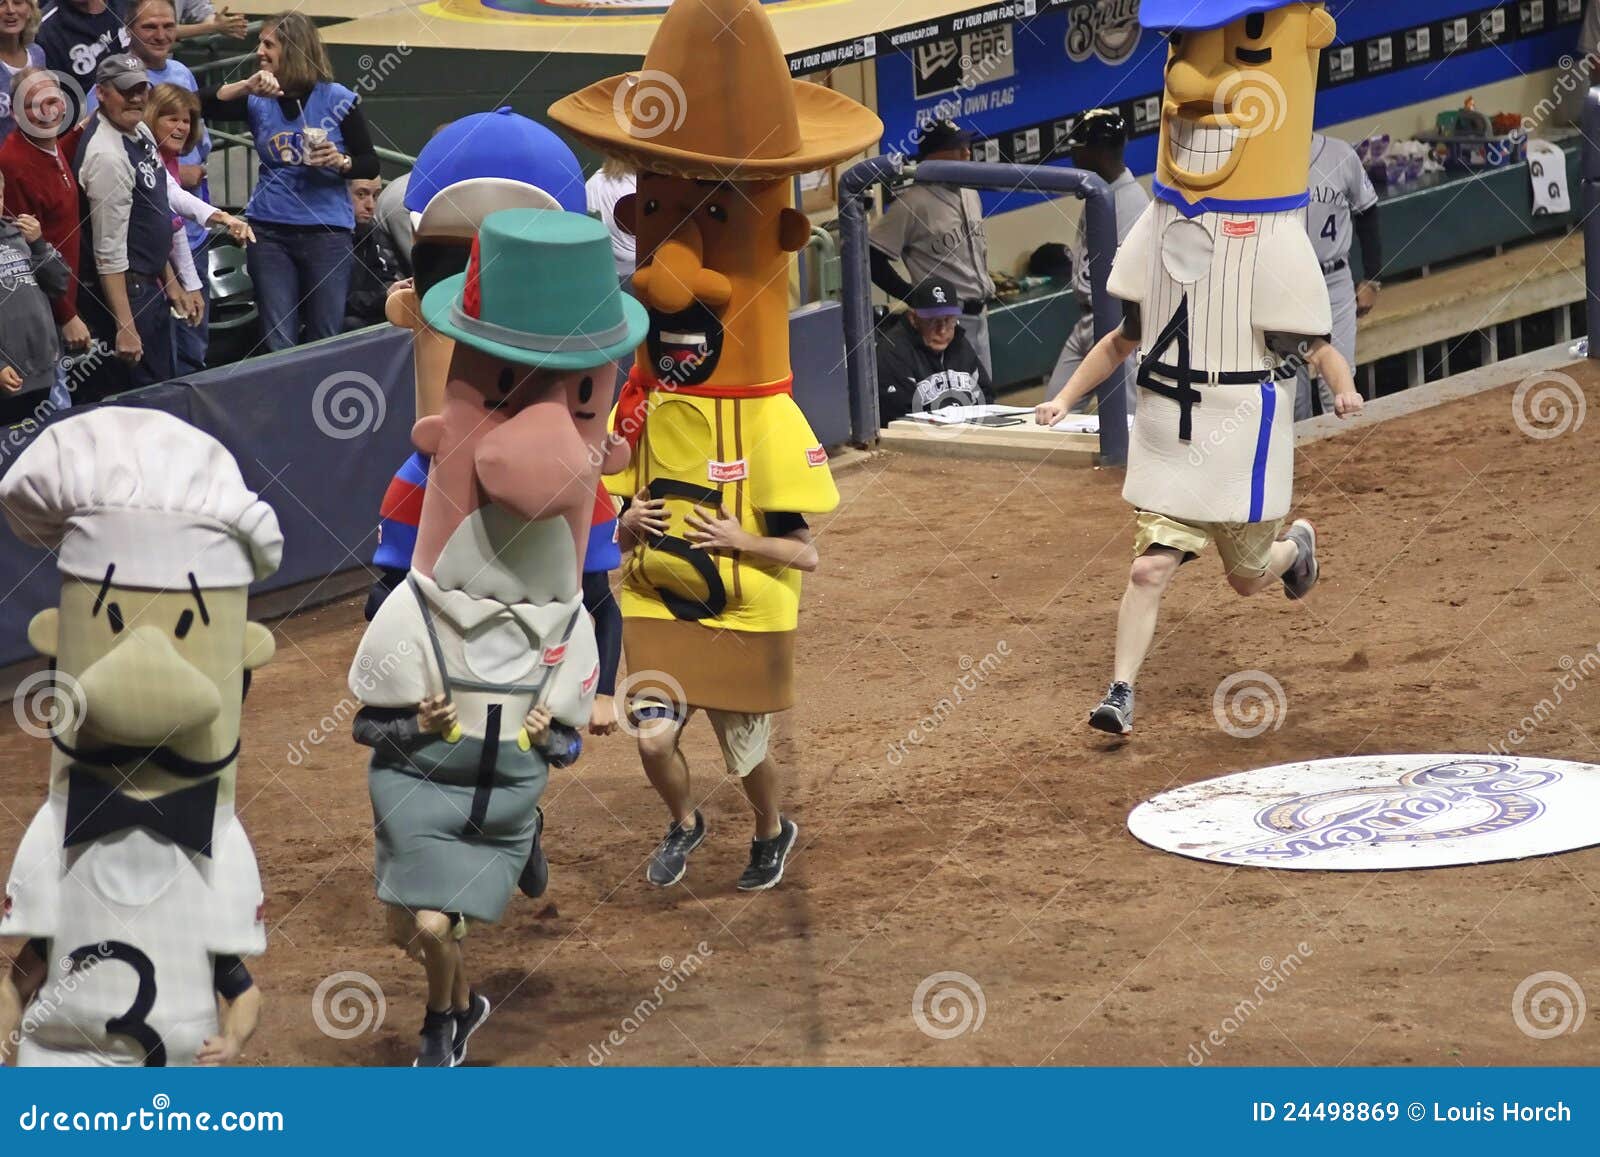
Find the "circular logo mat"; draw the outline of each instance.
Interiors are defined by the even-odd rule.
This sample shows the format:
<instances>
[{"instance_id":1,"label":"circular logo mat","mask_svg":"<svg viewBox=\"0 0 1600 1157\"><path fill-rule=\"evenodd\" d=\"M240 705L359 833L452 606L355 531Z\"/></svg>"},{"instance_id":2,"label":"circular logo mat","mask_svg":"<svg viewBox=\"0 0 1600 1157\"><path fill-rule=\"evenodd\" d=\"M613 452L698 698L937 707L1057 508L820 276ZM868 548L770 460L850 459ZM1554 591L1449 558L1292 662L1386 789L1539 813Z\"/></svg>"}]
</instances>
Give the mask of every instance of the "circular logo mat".
<instances>
[{"instance_id":1,"label":"circular logo mat","mask_svg":"<svg viewBox=\"0 0 1600 1157\"><path fill-rule=\"evenodd\" d=\"M1464 755L1403 755L1322 760L1276 766L1217 778L1164 793L1140 805L1129 815L1128 828L1140 841L1179 855L1228 865L1303 870L1362 871L1436 867L1506 861L1600 845L1600 766L1545 759Z\"/></svg>"}]
</instances>

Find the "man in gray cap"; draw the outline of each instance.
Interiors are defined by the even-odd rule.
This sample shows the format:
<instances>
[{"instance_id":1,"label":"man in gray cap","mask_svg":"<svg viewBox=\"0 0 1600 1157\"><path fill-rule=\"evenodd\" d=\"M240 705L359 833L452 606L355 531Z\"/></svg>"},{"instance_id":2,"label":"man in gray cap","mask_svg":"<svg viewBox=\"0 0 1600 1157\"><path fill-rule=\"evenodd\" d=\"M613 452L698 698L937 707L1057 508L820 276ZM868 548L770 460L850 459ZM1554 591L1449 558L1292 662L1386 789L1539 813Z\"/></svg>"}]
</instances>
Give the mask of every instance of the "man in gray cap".
<instances>
[{"instance_id":1,"label":"man in gray cap","mask_svg":"<svg viewBox=\"0 0 1600 1157\"><path fill-rule=\"evenodd\" d=\"M166 172L153 135L142 119L151 86L143 64L131 54L113 54L102 59L96 71L98 108L79 145L75 166L87 211L84 227L92 239L94 269L82 271L83 315L92 333L115 352L115 358L102 361L86 385L84 400L93 401L123 390L167 380L175 376L174 308L188 315L200 304L184 284L198 284L185 234L173 231Z\"/></svg>"},{"instance_id":2,"label":"man in gray cap","mask_svg":"<svg viewBox=\"0 0 1600 1157\"><path fill-rule=\"evenodd\" d=\"M49 795L24 834L6 884L0 936L28 938L0 986L0 1054L17 1041L20 1064L47 1066L205 1065L234 1059L253 1029L259 998L241 959L266 950L262 889L253 850L235 814L241 707L250 674L274 654L272 634L248 618L248 586L277 570L283 542L274 511L247 488L233 459L214 438L159 410L101 407L47 426L0 481L0 508L19 538L53 552L62 578L60 599L29 622L28 641L53 661L53 711L37 724L53 742ZM26 999L48 990L50 1003L22 1012Z\"/></svg>"}]
</instances>

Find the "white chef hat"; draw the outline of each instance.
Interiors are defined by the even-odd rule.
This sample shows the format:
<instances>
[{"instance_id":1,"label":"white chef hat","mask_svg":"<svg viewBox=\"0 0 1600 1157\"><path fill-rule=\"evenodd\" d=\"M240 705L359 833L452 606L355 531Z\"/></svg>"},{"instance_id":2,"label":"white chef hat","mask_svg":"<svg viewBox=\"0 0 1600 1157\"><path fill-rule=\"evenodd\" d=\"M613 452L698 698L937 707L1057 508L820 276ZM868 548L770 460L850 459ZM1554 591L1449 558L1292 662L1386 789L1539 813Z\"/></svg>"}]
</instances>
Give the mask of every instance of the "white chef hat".
<instances>
[{"instance_id":1,"label":"white chef hat","mask_svg":"<svg viewBox=\"0 0 1600 1157\"><path fill-rule=\"evenodd\" d=\"M215 438L169 414L154 410L106 406L51 424L30 444L0 481L0 507L17 535L56 553L61 573L99 582L114 564L114 584L156 590L187 589L191 572L200 588L241 587L275 572L282 557L282 538L275 512L246 486L234 458Z\"/></svg>"}]
</instances>

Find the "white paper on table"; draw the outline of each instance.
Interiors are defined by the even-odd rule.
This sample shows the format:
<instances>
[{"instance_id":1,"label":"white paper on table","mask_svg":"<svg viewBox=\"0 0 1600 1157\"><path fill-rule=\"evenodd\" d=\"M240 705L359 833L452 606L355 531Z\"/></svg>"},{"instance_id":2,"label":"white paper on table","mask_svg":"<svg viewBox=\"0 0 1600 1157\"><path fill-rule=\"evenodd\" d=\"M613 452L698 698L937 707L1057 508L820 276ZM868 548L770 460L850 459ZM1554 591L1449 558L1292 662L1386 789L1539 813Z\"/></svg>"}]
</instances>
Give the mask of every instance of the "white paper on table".
<instances>
[{"instance_id":1,"label":"white paper on table","mask_svg":"<svg viewBox=\"0 0 1600 1157\"><path fill-rule=\"evenodd\" d=\"M971 406L952 406L929 412L917 412L906 415L910 420L939 425L956 425L970 423L985 417L1031 415L1033 408L988 404Z\"/></svg>"}]
</instances>

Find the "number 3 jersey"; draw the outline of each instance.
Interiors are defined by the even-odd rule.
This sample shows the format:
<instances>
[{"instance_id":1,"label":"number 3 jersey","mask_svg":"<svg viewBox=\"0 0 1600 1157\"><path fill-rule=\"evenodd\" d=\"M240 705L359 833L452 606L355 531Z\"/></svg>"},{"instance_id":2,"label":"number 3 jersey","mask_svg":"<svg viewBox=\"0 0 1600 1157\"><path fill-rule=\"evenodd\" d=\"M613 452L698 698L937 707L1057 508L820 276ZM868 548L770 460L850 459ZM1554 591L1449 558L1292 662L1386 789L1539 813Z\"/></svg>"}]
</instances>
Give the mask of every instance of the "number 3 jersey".
<instances>
[{"instance_id":1,"label":"number 3 jersey","mask_svg":"<svg viewBox=\"0 0 1600 1157\"><path fill-rule=\"evenodd\" d=\"M21 1066L86 1066L191 1065L203 1041L218 1031L213 959L220 955L255 956L266 951L262 889L252 845L231 812L218 811L209 858L136 826L66 849L66 802L54 795L36 815L25 834L7 884L0 936L38 938L48 941L47 976L34 1001L24 1010L18 1060Z\"/></svg>"},{"instance_id":2,"label":"number 3 jersey","mask_svg":"<svg viewBox=\"0 0 1600 1157\"><path fill-rule=\"evenodd\" d=\"M1305 226L1304 207L1272 212L1206 212L1162 198L1151 203L1117 253L1108 285L1111 294L1138 307L1140 338L1139 396L1131 439L1124 497L1139 509L1197 523L1243 523L1275 520L1287 514L1292 496L1294 363L1285 354L1308 339L1327 335L1332 325L1326 285Z\"/></svg>"}]
</instances>

